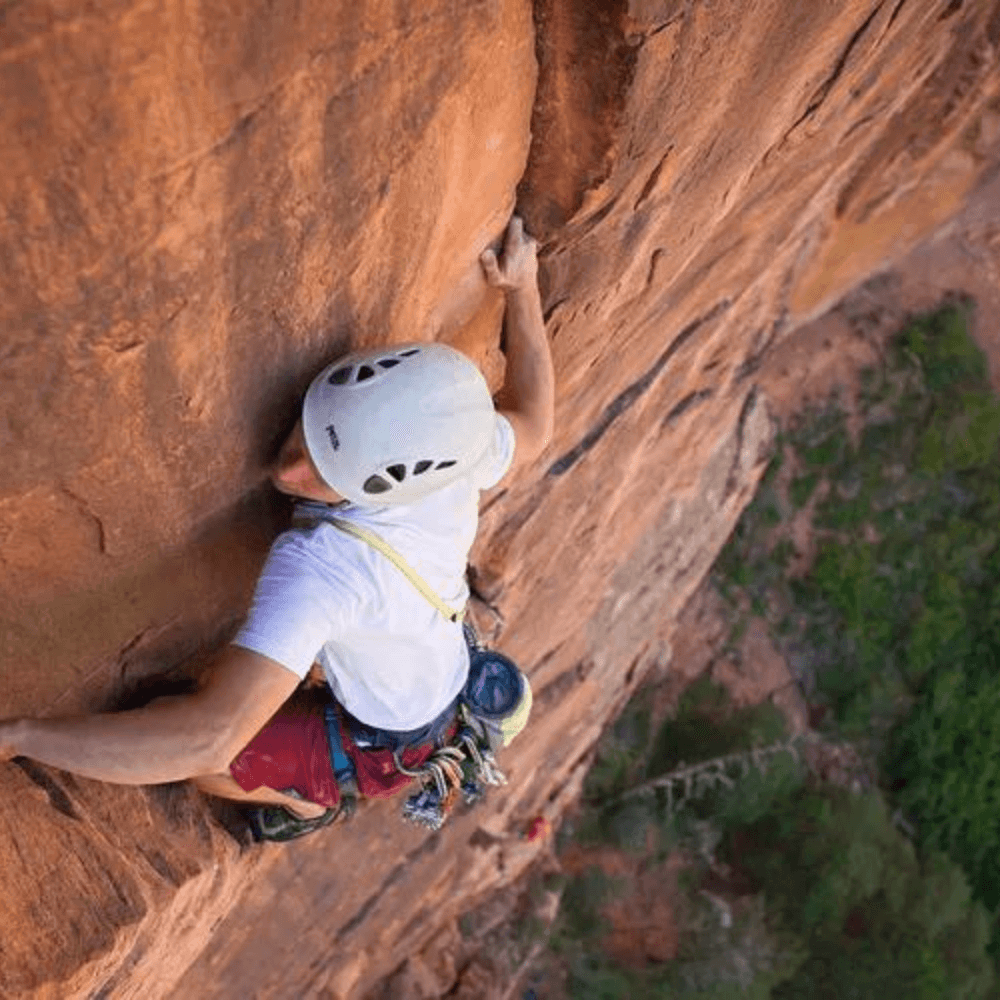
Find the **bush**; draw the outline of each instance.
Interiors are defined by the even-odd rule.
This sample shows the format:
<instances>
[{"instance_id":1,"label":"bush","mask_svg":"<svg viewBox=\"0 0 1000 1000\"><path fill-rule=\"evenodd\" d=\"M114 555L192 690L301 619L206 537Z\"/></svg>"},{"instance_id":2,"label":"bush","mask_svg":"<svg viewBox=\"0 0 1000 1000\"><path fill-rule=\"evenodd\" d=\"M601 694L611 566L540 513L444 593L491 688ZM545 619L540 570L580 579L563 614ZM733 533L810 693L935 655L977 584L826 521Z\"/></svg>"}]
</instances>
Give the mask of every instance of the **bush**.
<instances>
[{"instance_id":1,"label":"bush","mask_svg":"<svg viewBox=\"0 0 1000 1000\"><path fill-rule=\"evenodd\" d=\"M986 996L993 982L993 968L985 949L989 934L989 919L983 907L971 901L968 885L960 868L937 853L918 860L911 844L893 827L883 800L876 792L856 796L836 787L798 791L757 822L730 835L724 848L730 861L748 872L762 886L769 908L786 931L801 936L806 956L795 972L771 991L774 1000L811 1000L818 998L850 998L969 1000Z\"/></svg>"},{"instance_id":2,"label":"bush","mask_svg":"<svg viewBox=\"0 0 1000 1000\"><path fill-rule=\"evenodd\" d=\"M768 480L770 493L755 499L741 520L714 574L734 607L775 608L772 634L817 704L828 707L827 724L841 737L863 741L880 757L887 780L925 847L945 851L964 866L977 897L1000 914L1000 403L991 392L984 356L965 331L969 308L961 302L915 320L893 341L885 367L863 373L860 407L864 423L860 447L854 450L845 435L843 411L835 399L801 419L782 439L783 459L792 456L798 473L789 483L789 507L800 506L823 479L828 487L814 514L819 553L807 578L791 582L775 568L788 562L781 530L765 532L759 506L774 507L774 474ZM1000 924L992 946L1000 955Z\"/></svg>"},{"instance_id":3,"label":"bush","mask_svg":"<svg viewBox=\"0 0 1000 1000\"><path fill-rule=\"evenodd\" d=\"M565 958L573 1000L665 1000L683 997L692 1000L842 1000L846 998L975 1000L986 997L994 981L993 967L985 949L990 923L983 905L973 902L963 871L938 851L920 855L892 822L880 792L853 795L843 789L806 783L791 758L778 756L765 772L752 768L732 788L714 791L686 807L689 824L678 833L692 858L703 858L688 873L678 905L686 932L680 956L673 962L641 968L620 968L602 950L601 941L609 929L601 910L619 886L595 867L568 882L552 946ZM702 683L683 701L683 711L648 746L674 745L678 735L700 718L702 750L752 746L754 725L732 726L735 713L713 685ZM700 892L707 866L705 846L729 864L737 882L757 894L734 907L735 918L726 925ZM639 781L635 778L622 799L591 803L590 810L607 816L606 831L628 822L637 842L649 843L642 834L658 816L649 800L627 798Z\"/></svg>"},{"instance_id":4,"label":"bush","mask_svg":"<svg viewBox=\"0 0 1000 1000\"><path fill-rule=\"evenodd\" d=\"M1000 675L968 672L959 669L939 670L920 704L900 727L888 767L901 786L897 796L902 807L917 820L921 842L947 853L963 865L983 902L994 912L1000 907L1000 692Z\"/></svg>"},{"instance_id":5,"label":"bush","mask_svg":"<svg viewBox=\"0 0 1000 1000\"><path fill-rule=\"evenodd\" d=\"M637 798L625 795L632 788L654 781L684 765L692 765L783 742L786 735L785 721L779 710L769 703L736 710L730 705L727 692L705 676L683 694L675 717L666 721L655 734L650 732L647 693L639 692L620 717L602 737L596 757L584 784L584 808L576 823L575 838L584 843L605 843L627 851L640 852L646 849L648 828L656 826L663 851L669 850L683 836L689 822L715 814L735 822L765 809L770 796L786 790L801 779L801 769L787 754L770 762L765 773L754 767L740 780L738 791L725 789L723 781L714 779L714 769L704 775L689 799L680 794L669 806L665 790Z\"/></svg>"}]
</instances>

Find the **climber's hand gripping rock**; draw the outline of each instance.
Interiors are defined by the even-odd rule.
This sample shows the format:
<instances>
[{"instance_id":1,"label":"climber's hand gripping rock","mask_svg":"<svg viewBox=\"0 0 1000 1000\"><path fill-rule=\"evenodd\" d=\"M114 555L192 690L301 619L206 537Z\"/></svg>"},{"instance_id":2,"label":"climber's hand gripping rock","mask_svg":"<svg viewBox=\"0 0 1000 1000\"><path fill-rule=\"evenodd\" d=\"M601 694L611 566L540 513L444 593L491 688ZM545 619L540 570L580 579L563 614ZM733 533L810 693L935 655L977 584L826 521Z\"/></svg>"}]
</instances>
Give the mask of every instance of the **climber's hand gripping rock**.
<instances>
[{"instance_id":1,"label":"climber's hand gripping rock","mask_svg":"<svg viewBox=\"0 0 1000 1000\"><path fill-rule=\"evenodd\" d=\"M490 248L481 253L480 261L489 284L507 291L536 288L537 276L537 242L524 232L523 220L515 214L510 221L505 236L502 262L498 262L496 253Z\"/></svg>"},{"instance_id":2,"label":"climber's hand gripping rock","mask_svg":"<svg viewBox=\"0 0 1000 1000\"><path fill-rule=\"evenodd\" d=\"M9 722L0 722L0 762L7 761L12 759L19 754L13 741L11 730L13 724Z\"/></svg>"},{"instance_id":3,"label":"climber's hand gripping rock","mask_svg":"<svg viewBox=\"0 0 1000 1000\"><path fill-rule=\"evenodd\" d=\"M524 233L523 220L513 215L507 228L501 262L493 250L487 249L479 256L487 283L504 291L506 299L505 328L506 371L504 383L496 398L497 407L513 426L517 443L513 468L524 467L535 461L550 443L554 424L554 370L546 335L537 279L538 266L536 241Z\"/></svg>"}]
</instances>

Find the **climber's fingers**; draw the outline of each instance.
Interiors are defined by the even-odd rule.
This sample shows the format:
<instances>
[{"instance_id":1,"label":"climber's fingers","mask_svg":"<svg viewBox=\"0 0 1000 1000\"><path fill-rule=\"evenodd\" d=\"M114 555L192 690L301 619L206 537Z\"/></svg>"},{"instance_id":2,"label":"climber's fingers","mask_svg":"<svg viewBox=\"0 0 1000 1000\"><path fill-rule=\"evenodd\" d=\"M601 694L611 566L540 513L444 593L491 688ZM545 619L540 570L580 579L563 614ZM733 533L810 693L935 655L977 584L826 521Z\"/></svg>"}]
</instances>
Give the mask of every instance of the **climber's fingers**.
<instances>
[{"instance_id":1,"label":"climber's fingers","mask_svg":"<svg viewBox=\"0 0 1000 1000\"><path fill-rule=\"evenodd\" d=\"M516 214L511 217L507 229L504 246L504 252L505 258L510 258L516 254L525 241L524 226L522 218Z\"/></svg>"},{"instance_id":2,"label":"climber's fingers","mask_svg":"<svg viewBox=\"0 0 1000 1000\"><path fill-rule=\"evenodd\" d=\"M511 258L522 254L526 251L533 254L537 252L537 241L525 232L523 219L516 214L511 217L505 240L504 253L505 258Z\"/></svg>"},{"instance_id":3,"label":"climber's fingers","mask_svg":"<svg viewBox=\"0 0 1000 1000\"><path fill-rule=\"evenodd\" d=\"M491 248L483 251L480 257L480 262L485 274L487 282L493 286L500 286L503 282L503 276L501 272L495 252Z\"/></svg>"},{"instance_id":4,"label":"climber's fingers","mask_svg":"<svg viewBox=\"0 0 1000 1000\"><path fill-rule=\"evenodd\" d=\"M14 720L9 720L5 722L0 722L0 762L10 760L19 755L19 751L15 746L13 730L15 725Z\"/></svg>"},{"instance_id":5,"label":"climber's fingers","mask_svg":"<svg viewBox=\"0 0 1000 1000\"><path fill-rule=\"evenodd\" d=\"M481 254L480 261L489 284L506 290L524 286L535 280L537 247L536 241L525 234L523 220L515 214L508 225L504 240L502 262L498 261L495 250L487 249Z\"/></svg>"}]
</instances>

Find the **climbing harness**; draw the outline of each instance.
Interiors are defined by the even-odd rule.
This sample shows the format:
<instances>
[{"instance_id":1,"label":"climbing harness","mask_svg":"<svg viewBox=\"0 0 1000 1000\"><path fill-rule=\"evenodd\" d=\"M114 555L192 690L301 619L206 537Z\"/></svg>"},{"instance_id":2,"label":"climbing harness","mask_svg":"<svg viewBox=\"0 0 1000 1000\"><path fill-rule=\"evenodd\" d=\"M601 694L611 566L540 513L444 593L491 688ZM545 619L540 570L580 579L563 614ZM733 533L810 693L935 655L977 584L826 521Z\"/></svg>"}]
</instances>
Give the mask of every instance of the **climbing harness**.
<instances>
[{"instance_id":1,"label":"climbing harness","mask_svg":"<svg viewBox=\"0 0 1000 1000\"><path fill-rule=\"evenodd\" d=\"M408 769L403 762L404 745L392 747L393 762L400 773L419 783L420 787L402 806L403 819L435 830L440 829L460 796L469 807L485 797L485 786L500 786L507 782L493 755L508 744L526 724L532 702L530 684L510 658L484 647L471 624L465 618L465 607L457 610L448 605L395 549L374 533L334 515L321 504L300 504L296 512L296 523L304 525L322 520L364 543L388 558L416 589L447 621L461 624L470 659L469 677L458 699L456 718L457 728L448 742L438 746L420 766ZM343 748L336 705L327 706L325 717L334 771L343 795L352 796L352 811L359 791L354 767ZM361 747L370 742L362 725L357 743ZM345 714L345 724L353 739L352 719Z\"/></svg>"},{"instance_id":2,"label":"climbing harness","mask_svg":"<svg viewBox=\"0 0 1000 1000\"><path fill-rule=\"evenodd\" d=\"M485 797L485 786L500 786L507 783L507 778L497 765L494 752L508 741L495 723L505 707L508 715L526 700L525 692L530 692L527 682L509 659L496 652L483 649L476 637L469 643L471 628L466 626L465 633L470 646L470 676L459 699L457 731L449 743L438 749L418 768L410 770L403 766L401 750L394 751L393 758L398 771L420 782L421 788L408 798L403 807L403 818L434 830L440 829L460 796L467 806L475 805ZM476 695L481 692L483 675L493 673L493 682L488 688L493 697L492 704L486 704ZM501 697L503 708L497 710Z\"/></svg>"},{"instance_id":3,"label":"climbing harness","mask_svg":"<svg viewBox=\"0 0 1000 1000\"><path fill-rule=\"evenodd\" d=\"M329 746L332 766L340 793L340 811L345 820L350 819L355 813L359 796L359 792L355 767L345 751L341 735L336 703L331 703L324 706L324 724Z\"/></svg>"}]
</instances>

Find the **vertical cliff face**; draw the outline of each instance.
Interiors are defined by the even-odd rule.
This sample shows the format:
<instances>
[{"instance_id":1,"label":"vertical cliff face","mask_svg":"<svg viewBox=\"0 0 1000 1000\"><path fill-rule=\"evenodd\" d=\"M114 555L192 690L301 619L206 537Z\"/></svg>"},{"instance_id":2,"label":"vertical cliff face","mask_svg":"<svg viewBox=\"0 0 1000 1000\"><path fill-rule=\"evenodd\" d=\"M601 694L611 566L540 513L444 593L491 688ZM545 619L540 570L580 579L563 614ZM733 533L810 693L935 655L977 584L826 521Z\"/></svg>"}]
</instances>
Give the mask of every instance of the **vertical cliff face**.
<instances>
[{"instance_id":1,"label":"vertical cliff face","mask_svg":"<svg viewBox=\"0 0 1000 1000\"><path fill-rule=\"evenodd\" d=\"M517 875L538 849L519 836L530 816L556 815L575 794L594 738L651 664L667 658L673 621L751 494L771 435L765 399L753 376L799 325L959 216L1000 164L1000 4L983 0L856 0L834 5L745 2L522 0L211 5L111 3L95 8L29 0L0 11L0 196L0 371L4 462L0 475L0 641L4 715L105 706L134 678L203 657L237 622L282 508L260 484L263 465L288 427L312 371L345 347L417 338L444 338L469 352L497 379L500 302L480 282L477 253L499 234L516 198L543 247L543 293L559 383L557 439L538 467L490 497L472 563L479 619L531 674L538 709L530 735L511 751L509 788L433 837L396 824L394 804L371 806L350 826L287 848L245 851L187 791L116 789L36 768L0 767L0 887L19 928L2 942L0 993L12 996L319 996L358 996L478 894Z\"/></svg>"},{"instance_id":2,"label":"vertical cliff face","mask_svg":"<svg viewBox=\"0 0 1000 1000\"><path fill-rule=\"evenodd\" d=\"M409 5L392 3L187 5L122 3L89 8L38 1L6 6L2 23L2 221L0 225L4 462L0 474L4 554L4 663L12 663L5 709L17 711L104 697L118 668L147 667L135 641L150 655L170 638L184 651L216 630L220 612L236 613L233 586L253 576L253 566L228 567L237 525L231 510L254 490L313 369L349 345L463 334L488 349L498 303L481 310L476 254L501 230L525 161L535 74L530 12L524 4L448 3Z\"/></svg>"},{"instance_id":3,"label":"vertical cliff face","mask_svg":"<svg viewBox=\"0 0 1000 1000\"><path fill-rule=\"evenodd\" d=\"M281 510L261 484L263 466L293 420L300 394L316 367L348 346L433 337L452 337L494 368L501 302L484 297L477 255L504 227L526 161L536 69L528 3L454 2L67 4L30 0L0 9L0 285L0 669L3 679L2 714L59 713L106 706L137 678L203 656L226 637L241 614ZM8 928L0 949L0 995L161 996L203 945L255 865L190 793L148 794L5 765L0 770L0 882Z\"/></svg>"}]
</instances>

